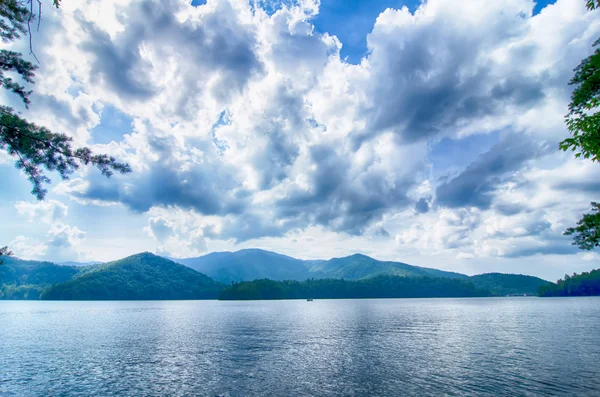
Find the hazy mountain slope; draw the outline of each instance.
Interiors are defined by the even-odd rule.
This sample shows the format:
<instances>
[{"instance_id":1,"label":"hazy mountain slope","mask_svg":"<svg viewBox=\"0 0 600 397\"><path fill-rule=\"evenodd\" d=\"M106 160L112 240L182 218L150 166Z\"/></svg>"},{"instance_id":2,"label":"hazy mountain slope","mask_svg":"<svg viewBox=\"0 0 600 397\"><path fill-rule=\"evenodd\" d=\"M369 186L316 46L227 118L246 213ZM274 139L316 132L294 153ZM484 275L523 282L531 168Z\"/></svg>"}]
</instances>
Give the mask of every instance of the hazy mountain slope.
<instances>
[{"instance_id":1,"label":"hazy mountain slope","mask_svg":"<svg viewBox=\"0 0 600 397\"><path fill-rule=\"evenodd\" d=\"M272 252L256 249L247 249L234 252L221 252L209 254L198 258L178 259L178 262L207 275L218 281L226 283L268 278L274 280L303 280L309 277L304 261Z\"/></svg>"},{"instance_id":2,"label":"hazy mountain slope","mask_svg":"<svg viewBox=\"0 0 600 397\"><path fill-rule=\"evenodd\" d=\"M38 299L43 290L47 287L53 284L63 282L69 280L80 271L78 268L67 266L60 266L53 263L47 262L23 260L12 257L3 257L4 264L0 265L0 299Z\"/></svg>"},{"instance_id":3,"label":"hazy mountain slope","mask_svg":"<svg viewBox=\"0 0 600 397\"><path fill-rule=\"evenodd\" d=\"M457 273L414 266L399 262L385 261L380 261L361 254L355 254L350 256L341 258L334 258L315 265L310 268L311 277L320 278L327 278L355 280L370 278L382 275L386 275L408 277L433 277L450 278L467 279L468 276Z\"/></svg>"},{"instance_id":4,"label":"hazy mountain slope","mask_svg":"<svg viewBox=\"0 0 600 397\"><path fill-rule=\"evenodd\" d=\"M79 267L83 267L95 265L105 263L103 262L97 261L83 262L68 261L64 262L59 262L55 263L58 265L65 266Z\"/></svg>"},{"instance_id":5,"label":"hazy mountain slope","mask_svg":"<svg viewBox=\"0 0 600 397\"><path fill-rule=\"evenodd\" d=\"M472 277L459 273L415 266L400 262L380 261L365 255L359 254L327 260L300 260L268 251L258 250L241 250L243 251L214 253L198 258L179 260L183 263L218 280L228 284L232 281L250 281L258 279L287 280L303 281L310 278L319 279L332 279L361 280L381 276L424 277L434 277L456 279L473 282L477 288L488 290L494 295L521 294L535 295L539 287L548 282L537 277L495 273L484 274Z\"/></svg>"},{"instance_id":6,"label":"hazy mountain slope","mask_svg":"<svg viewBox=\"0 0 600 397\"><path fill-rule=\"evenodd\" d=\"M488 273L470 277L470 280L474 283L477 288L485 289L489 291L493 294L502 296L509 295L521 295L525 294L530 295L536 295L539 287L550 284L549 282L540 278L531 276L523 275L496 273Z\"/></svg>"},{"instance_id":7,"label":"hazy mountain slope","mask_svg":"<svg viewBox=\"0 0 600 397\"><path fill-rule=\"evenodd\" d=\"M228 284L232 281L239 282L260 279L304 281L309 278L331 278L355 280L385 275L390 275L412 277L434 277L467 279L468 275L414 266L398 262L380 261L361 254L357 254L342 258L335 258L328 260L301 260L269 251L254 249L247 249L235 252L221 252L213 253L197 258L173 259L179 263L186 265L217 280Z\"/></svg>"},{"instance_id":8,"label":"hazy mountain slope","mask_svg":"<svg viewBox=\"0 0 600 397\"><path fill-rule=\"evenodd\" d=\"M187 267L150 253L141 253L117 261L90 267L85 273L68 281L54 285L44 291L40 298L50 300L126 300L175 299L197 299L216 298L223 285L216 282L207 276Z\"/></svg>"}]
</instances>

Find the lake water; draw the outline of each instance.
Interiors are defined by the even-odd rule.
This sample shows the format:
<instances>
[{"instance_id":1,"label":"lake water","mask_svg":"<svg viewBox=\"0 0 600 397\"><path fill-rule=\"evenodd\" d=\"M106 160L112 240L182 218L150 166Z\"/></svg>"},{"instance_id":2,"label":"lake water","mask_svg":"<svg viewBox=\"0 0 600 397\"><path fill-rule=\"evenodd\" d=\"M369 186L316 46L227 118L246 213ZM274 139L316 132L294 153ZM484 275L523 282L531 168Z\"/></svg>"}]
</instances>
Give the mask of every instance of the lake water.
<instances>
[{"instance_id":1,"label":"lake water","mask_svg":"<svg viewBox=\"0 0 600 397\"><path fill-rule=\"evenodd\" d=\"M467 395L490 396L565 395L600 396L600 298L484 298L480 299L420 299L226 302L210 301L67 302L34 302L0 301L0 396L103 396L116 395L157 396L174 395L205 396L336 396Z\"/></svg>"}]
</instances>

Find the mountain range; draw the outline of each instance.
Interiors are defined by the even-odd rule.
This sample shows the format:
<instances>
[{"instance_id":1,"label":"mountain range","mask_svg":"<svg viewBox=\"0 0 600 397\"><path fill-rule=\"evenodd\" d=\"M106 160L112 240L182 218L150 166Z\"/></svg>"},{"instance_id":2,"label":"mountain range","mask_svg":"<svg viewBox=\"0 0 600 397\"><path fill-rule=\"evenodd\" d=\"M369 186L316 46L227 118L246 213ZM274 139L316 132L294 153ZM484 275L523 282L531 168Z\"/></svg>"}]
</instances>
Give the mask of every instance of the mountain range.
<instances>
[{"instance_id":1,"label":"mountain range","mask_svg":"<svg viewBox=\"0 0 600 397\"><path fill-rule=\"evenodd\" d=\"M325 278L355 280L364 279L381 275L389 275L407 277L434 277L468 279L469 275L409 265L401 262L380 261L365 255L357 254L345 257L326 260L302 260L273 252L257 249L245 249L234 252L217 252L196 258L180 259L170 258L175 261L207 275L218 281L228 284L232 282L250 281L255 279L288 280L302 281L310 278L321 279Z\"/></svg>"},{"instance_id":2,"label":"mountain range","mask_svg":"<svg viewBox=\"0 0 600 397\"><path fill-rule=\"evenodd\" d=\"M376 279L389 284L389 278L408 278L417 280L434 279L456 280L458 284L446 284L454 289L449 296L465 289L459 284L466 283L491 295L532 295L537 293L538 288L549 283L537 277L494 273L475 276L415 266L400 262L381 261L359 254L326 260L302 260L272 252L256 249L247 249L234 252L218 252L194 258L172 260L149 253L137 254L117 261L87 265L72 262L68 265L60 265L49 262L28 261L10 257L0 267L0 299L108 299L201 299L218 297L220 291L229 285L261 279L269 279L275 282L288 281L298 282L312 279L345 280L349 283ZM362 287L367 284L357 284L347 288Z\"/></svg>"}]
</instances>

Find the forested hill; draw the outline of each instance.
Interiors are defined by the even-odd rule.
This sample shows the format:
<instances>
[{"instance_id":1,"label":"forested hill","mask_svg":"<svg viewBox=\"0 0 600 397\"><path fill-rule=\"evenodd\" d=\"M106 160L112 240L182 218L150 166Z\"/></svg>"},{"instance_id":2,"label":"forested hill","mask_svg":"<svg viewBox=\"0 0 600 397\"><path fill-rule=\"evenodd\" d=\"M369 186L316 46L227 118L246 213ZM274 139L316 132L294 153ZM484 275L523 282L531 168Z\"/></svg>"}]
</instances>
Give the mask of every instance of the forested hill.
<instances>
[{"instance_id":1,"label":"forested hill","mask_svg":"<svg viewBox=\"0 0 600 397\"><path fill-rule=\"evenodd\" d=\"M537 277L523 275L496 273L488 273L470 277L470 280L479 288L488 290L493 294L498 296L515 295L537 295L539 287L550 284L549 282Z\"/></svg>"},{"instance_id":2,"label":"forested hill","mask_svg":"<svg viewBox=\"0 0 600 397\"><path fill-rule=\"evenodd\" d=\"M0 267L0 299L38 299L43 291L51 285L69 280L79 272L79 268L68 266L60 266L53 263L47 262L23 260L11 257L3 257L3 263Z\"/></svg>"},{"instance_id":3,"label":"forested hill","mask_svg":"<svg viewBox=\"0 0 600 397\"><path fill-rule=\"evenodd\" d=\"M304 299L345 299L368 298L425 298L448 297L483 297L491 294L487 291L476 288L473 283L455 279L443 278L386 276L378 276L364 280L350 281L335 279L313 279L301 282L295 281L275 281L266 279L249 282L234 283L222 291L218 298L222 300L241 300Z\"/></svg>"},{"instance_id":4,"label":"forested hill","mask_svg":"<svg viewBox=\"0 0 600 397\"><path fill-rule=\"evenodd\" d=\"M432 288L454 288L459 284L446 284L441 281L421 280L432 278L470 282L479 290L487 290L493 295L534 295L540 286L544 286L547 282L536 277L495 273L473 276L414 266L399 262L380 261L361 254L327 260L305 261L267 251L251 249L230 253L212 253L193 261L197 270L205 270L218 277L217 283L206 275L162 257L147 253L138 254L113 262L82 266L60 266L49 262L29 261L8 257L0 268L0 299L39 299L42 294L45 299L82 299L91 300L114 299L193 299L216 298L220 290L232 282L221 284L218 280L232 280L236 282L268 279L276 281L292 280L297 283L281 283L286 288L297 285L294 295L307 279L327 279L321 285L310 281L305 284L344 288L349 297L372 293L368 289L374 285L367 280L384 277L402 277L413 280L394 281L396 288L404 288L408 291L386 292L387 296L393 295L398 297L413 294L410 289L417 285L430 288L425 296L439 296ZM357 284L346 284L341 280L366 282ZM338 290L336 297L343 297Z\"/></svg>"},{"instance_id":5,"label":"forested hill","mask_svg":"<svg viewBox=\"0 0 600 397\"><path fill-rule=\"evenodd\" d=\"M216 282L207 276L187 267L150 253L141 253L113 262L91 266L87 268L71 280L51 286L42 293L41 298L47 300L157 300L180 299L215 299L224 285Z\"/></svg>"},{"instance_id":6,"label":"forested hill","mask_svg":"<svg viewBox=\"0 0 600 397\"><path fill-rule=\"evenodd\" d=\"M400 262L388 261L382 261L360 254L326 260L303 260L269 251L257 249L246 249L234 252L217 252L196 258L178 259L173 260L192 268L217 280L228 284L232 282L249 281L260 279L303 281L312 278L321 278L355 280L364 279L384 275L393 275L411 277L434 277L468 279L468 275L434 269L415 266Z\"/></svg>"},{"instance_id":7,"label":"forested hill","mask_svg":"<svg viewBox=\"0 0 600 397\"><path fill-rule=\"evenodd\" d=\"M572 296L600 296L600 269L572 275L570 276L566 275L563 279L558 280L556 284L550 284L540 287L539 291L539 295L543 297Z\"/></svg>"}]
</instances>

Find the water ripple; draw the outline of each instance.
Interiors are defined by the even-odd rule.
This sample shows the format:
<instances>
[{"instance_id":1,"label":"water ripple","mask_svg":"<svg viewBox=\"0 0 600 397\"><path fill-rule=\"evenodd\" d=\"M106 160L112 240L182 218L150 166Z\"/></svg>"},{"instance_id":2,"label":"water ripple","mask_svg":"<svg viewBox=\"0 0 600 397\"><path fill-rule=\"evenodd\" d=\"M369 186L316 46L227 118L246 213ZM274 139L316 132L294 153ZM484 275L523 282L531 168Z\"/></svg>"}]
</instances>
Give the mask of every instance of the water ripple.
<instances>
[{"instance_id":1,"label":"water ripple","mask_svg":"<svg viewBox=\"0 0 600 397\"><path fill-rule=\"evenodd\" d=\"M412 396L464 396L600 396L600 302L600 298L568 298L562 299L506 298L500 299L430 299L248 302L0 302L0 396L146 395L151 396Z\"/></svg>"}]
</instances>

